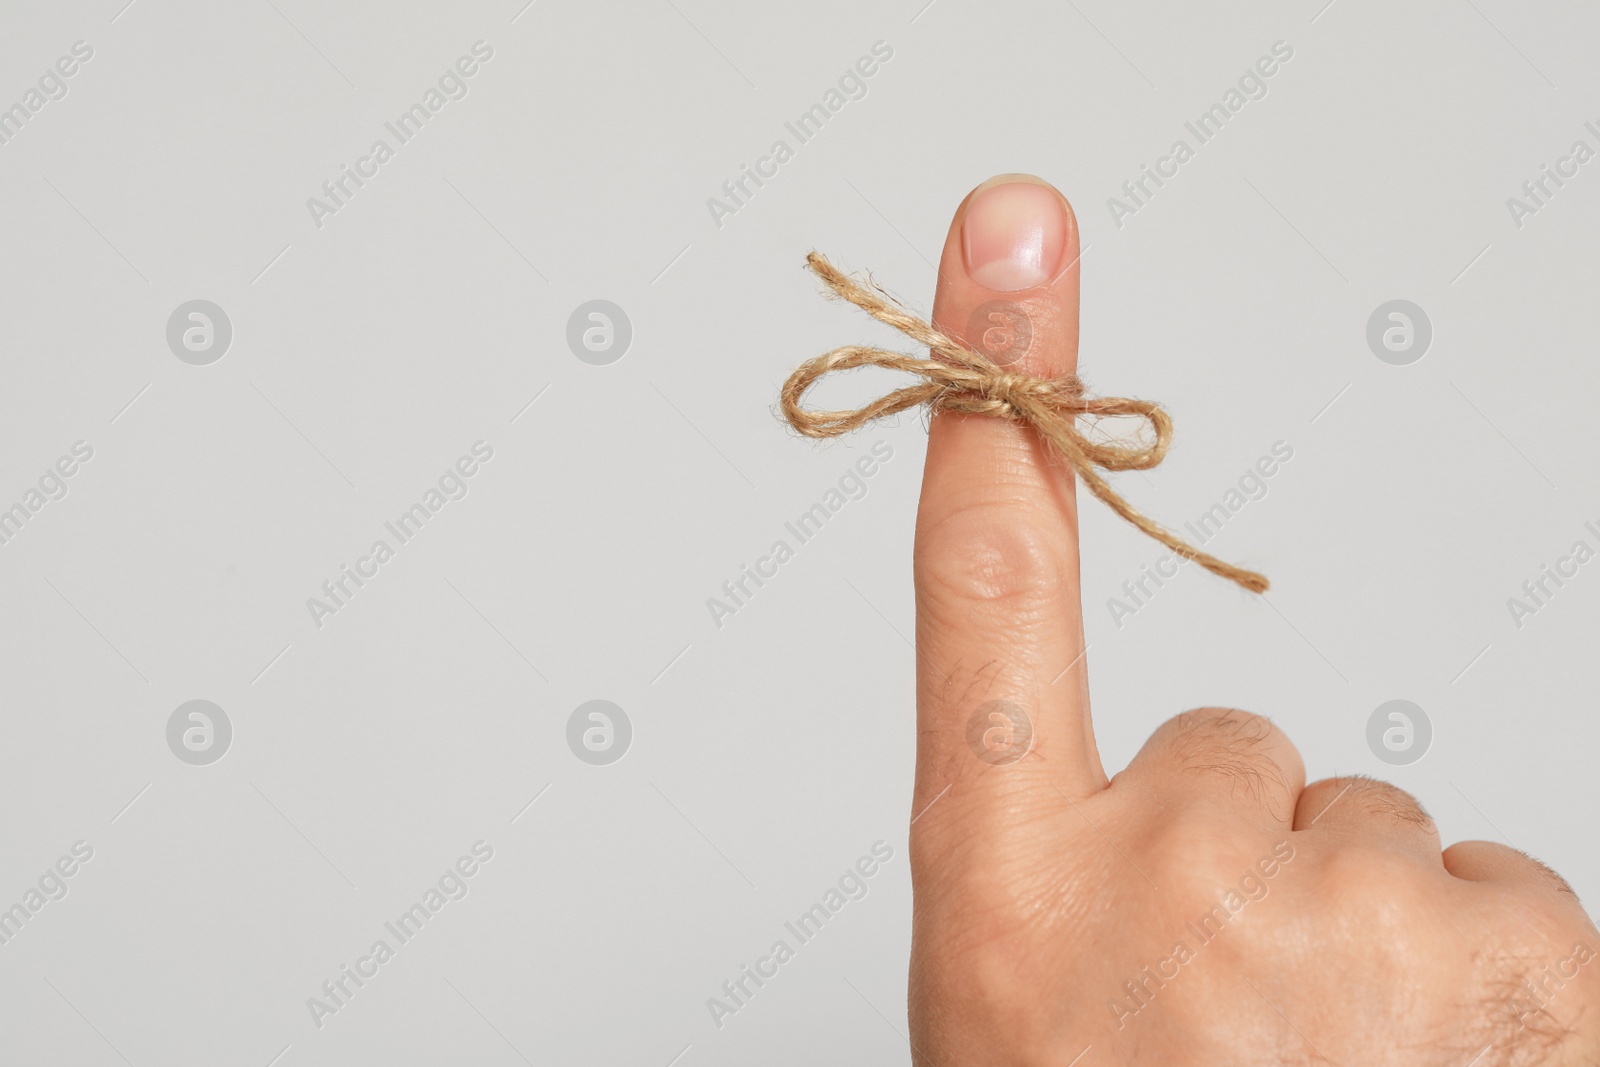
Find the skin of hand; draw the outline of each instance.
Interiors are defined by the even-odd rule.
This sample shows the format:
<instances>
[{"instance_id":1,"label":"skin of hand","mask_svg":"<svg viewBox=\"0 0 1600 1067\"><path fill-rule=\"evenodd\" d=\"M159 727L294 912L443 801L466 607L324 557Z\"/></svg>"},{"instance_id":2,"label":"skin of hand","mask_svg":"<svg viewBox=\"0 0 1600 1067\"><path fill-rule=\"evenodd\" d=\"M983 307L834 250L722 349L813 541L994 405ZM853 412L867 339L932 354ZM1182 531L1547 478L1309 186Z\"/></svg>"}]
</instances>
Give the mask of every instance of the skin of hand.
<instances>
[{"instance_id":1,"label":"skin of hand","mask_svg":"<svg viewBox=\"0 0 1600 1067\"><path fill-rule=\"evenodd\" d=\"M1307 782L1298 750L1266 717L1212 707L1180 714L1158 729L1126 769L1109 780L1098 757L1088 705L1075 480L1027 428L1005 419L940 411L933 417L916 532L918 747L910 851L915 904L908 1018L916 1067L1290 1064L1407 1065L1600 1064L1600 935L1562 879L1522 853L1497 843L1463 842L1444 850L1433 821L1406 791L1366 778ZM933 321L946 332L1019 371L1046 377L1076 372L1079 324L1079 231L1067 200L1040 179L1010 174L979 185L958 208L943 250Z\"/></svg>"}]
</instances>

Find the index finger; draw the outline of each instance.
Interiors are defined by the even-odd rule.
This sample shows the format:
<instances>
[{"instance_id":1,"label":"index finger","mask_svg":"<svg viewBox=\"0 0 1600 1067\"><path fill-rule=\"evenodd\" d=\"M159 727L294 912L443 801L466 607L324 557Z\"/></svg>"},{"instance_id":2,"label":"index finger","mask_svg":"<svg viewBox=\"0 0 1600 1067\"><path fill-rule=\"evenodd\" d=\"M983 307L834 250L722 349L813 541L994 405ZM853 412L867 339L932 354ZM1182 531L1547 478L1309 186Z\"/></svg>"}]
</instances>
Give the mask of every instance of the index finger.
<instances>
[{"instance_id":1,"label":"index finger","mask_svg":"<svg viewBox=\"0 0 1600 1067\"><path fill-rule=\"evenodd\" d=\"M952 783L977 804L1010 805L1020 788L1082 797L1106 787L1090 718L1080 594L1078 521L1074 476L1029 426L1002 418L939 410L932 420L916 534L919 747L915 810L920 811ZM1010 369L1042 378L1076 372L1079 316L1078 231L1070 205L1053 187L1027 175L1005 175L978 186L958 208L944 247L934 308L934 325Z\"/></svg>"}]
</instances>

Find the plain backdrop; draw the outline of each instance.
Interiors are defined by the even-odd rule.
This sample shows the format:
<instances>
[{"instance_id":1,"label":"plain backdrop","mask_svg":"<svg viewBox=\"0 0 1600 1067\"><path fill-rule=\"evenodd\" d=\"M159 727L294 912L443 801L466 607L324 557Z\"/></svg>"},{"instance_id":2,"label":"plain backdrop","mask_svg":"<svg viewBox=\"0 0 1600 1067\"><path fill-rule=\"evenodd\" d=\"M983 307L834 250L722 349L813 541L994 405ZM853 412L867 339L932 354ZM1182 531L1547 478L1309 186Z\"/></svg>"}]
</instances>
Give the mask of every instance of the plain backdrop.
<instances>
[{"instance_id":1,"label":"plain backdrop","mask_svg":"<svg viewBox=\"0 0 1600 1067\"><path fill-rule=\"evenodd\" d=\"M1600 550L1593 339L1600 162L1565 163L1579 139L1600 151L1600 12L1575 0L1308 0L1291 3L619 0L12 2L0 14L0 103L27 114L0 150L0 504L29 516L0 548L0 907L24 907L0 953L0 1039L7 1062L156 1065L904 1063L913 674L910 540L926 430L915 416L822 446L796 437L773 414L777 388L795 363L839 344L896 339L854 310L822 300L802 258L815 247L927 311L948 218L969 188L997 171L1044 175L1074 200L1084 233L1082 373L1103 393L1160 399L1177 420L1177 446L1159 470L1116 480L1136 505L1175 527L1208 511L1279 441L1294 453L1208 547L1273 578L1262 600L1190 567L1129 616L1107 606L1162 550L1086 499L1084 596L1095 716L1108 769L1120 768L1159 722L1184 708L1217 703L1273 714L1303 751L1310 775L1377 773L1418 794L1449 840L1505 839L1552 864L1588 899L1600 895L1594 839L1599 562L1589 562L1518 619L1508 602L1582 540ZM720 1027L706 1006L879 841L891 854L853 900ZM880 440L893 456L736 614L715 621L707 605ZM1280 41L1293 53L1224 127L1131 214L1109 204ZM1420 760L1391 767L1367 743L1374 709L1400 698L1424 710L1433 738ZM1368 347L1367 320L1388 300L1411 300L1432 324L1423 358L1394 366ZM168 345L168 319L192 299L222 308L233 336L221 360L187 363ZM223 758L202 766L177 757L168 722L191 699L220 707L233 731ZM614 363L580 360L567 340L573 312L597 299L622 309L632 340ZM620 707L632 731L623 758L599 765L569 746L569 718L592 699ZM386 930L480 842L489 858L405 945ZM403 546L386 530L480 443L493 453ZM891 54L808 141L787 130L881 42ZM406 143L387 130L480 43L484 58ZM382 538L395 552L331 614L307 605ZM791 155L730 214L707 205L781 139ZM307 1007L346 966L377 970L331 1015ZM31 110L27 95L80 40L93 53ZM892 382L868 374L821 390L824 402L862 400ZM335 206L321 187L359 165L371 175ZM30 499L78 441L93 457ZM79 841L94 853L59 882L45 873ZM1577 172L1528 200L1546 165ZM360 965L381 938L394 958Z\"/></svg>"}]
</instances>

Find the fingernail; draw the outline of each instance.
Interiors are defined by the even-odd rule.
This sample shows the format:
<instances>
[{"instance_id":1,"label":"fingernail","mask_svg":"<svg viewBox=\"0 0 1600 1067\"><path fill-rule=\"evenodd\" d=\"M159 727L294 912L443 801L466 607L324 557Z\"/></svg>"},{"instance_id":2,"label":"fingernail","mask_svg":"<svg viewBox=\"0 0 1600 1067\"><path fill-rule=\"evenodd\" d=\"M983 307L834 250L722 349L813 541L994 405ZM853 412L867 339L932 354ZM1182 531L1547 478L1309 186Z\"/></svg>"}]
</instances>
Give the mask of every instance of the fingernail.
<instances>
[{"instance_id":1,"label":"fingernail","mask_svg":"<svg viewBox=\"0 0 1600 1067\"><path fill-rule=\"evenodd\" d=\"M1012 292L1042 285L1057 274L1067 245L1069 226L1062 198L1052 186L1025 175L1003 175L981 185L972 197L963 224L963 246L969 278L992 291Z\"/></svg>"}]
</instances>

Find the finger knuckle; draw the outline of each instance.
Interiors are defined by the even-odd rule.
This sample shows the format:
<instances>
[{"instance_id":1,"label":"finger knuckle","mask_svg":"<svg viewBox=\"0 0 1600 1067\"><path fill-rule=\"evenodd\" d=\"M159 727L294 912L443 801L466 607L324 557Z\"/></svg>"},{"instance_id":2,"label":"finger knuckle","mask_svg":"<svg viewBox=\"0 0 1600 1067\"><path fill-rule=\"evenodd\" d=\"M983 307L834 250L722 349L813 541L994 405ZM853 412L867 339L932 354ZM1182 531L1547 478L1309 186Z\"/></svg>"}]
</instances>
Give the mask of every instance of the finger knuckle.
<instances>
[{"instance_id":1,"label":"finger knuckle","mask_svg":"<svg viewBox=\"0 0 1600 1067\"><path fill-rule=\"evenodd\" d=\"M1307 789L1313 809L1317 811L1314 821L1335 810L1334 804L1349 804L1348 812L1392 820L1415 827L1424 832L1434 832L1434 822L1418 800L1410 793L1385 781L1363 776L1346 776L1324 780Z\"/></svg>"},{"instance_id":2,"label":"finger knuckle","mask_svg":"<svg viewBox=\"0 0 1600 1067\"><path fill-rule=\"evenodd\" d=\"M1516 850L1537 873L1544 883L1555 892L1576 898L1576 892L1570 883L1558 872L1551 866L1528 853L1521 850Z\"/></svg>"},{"instance_id":3,"label":"finger knuckle","mask_svg":"<svg viewBox=\"0 0 1600 1067\"><path fill-rule=\"evenodd\" d=\"M1160 729L1175 747L1180 749L1221 745L1225 746L1247 748L1257 746L1272 737L1277 729L1268 717L1234 708L1211 706L1193 709L1180 713L1167 721Z\"/></svg>"},{"instance_id":4,"label":"finger knuckle","mask_svg":"<svg viewBox=\"0 0 1600 1067\"><path fill-rule=\"evenodd\" d=\"M1300 757L1292 744L1267 717L1235 709L1219 707L1207 707L1185 712L1168 721L1158 732L1183 772L1222 777L1234 790L1259 801L1278 800L1292 792Z\"/></svg>"},{"instance_id":5,"label":"finger knuckle","mask_svg":"<svg viewBox=\"0 0 1600 1067\"><path fill-rule=\"evenodd\" d=\"M951 512L918 533L914 558L919 588L934 598L964 604L978 603L1004 605L1013 609L1020 605L1054 603L1064 590L1065 581L1059 533L1052 533L1031 507L982 504Z\"/></svg>"}]
</instances>

